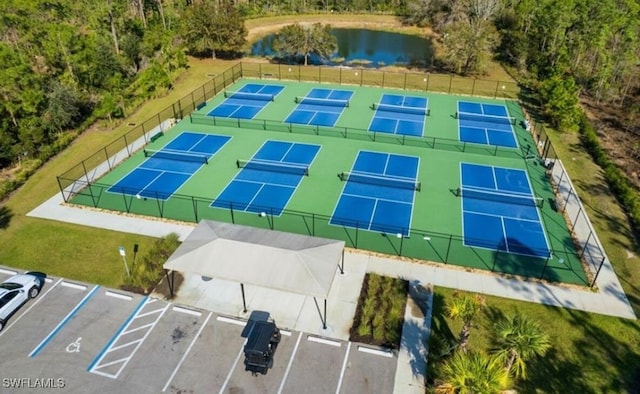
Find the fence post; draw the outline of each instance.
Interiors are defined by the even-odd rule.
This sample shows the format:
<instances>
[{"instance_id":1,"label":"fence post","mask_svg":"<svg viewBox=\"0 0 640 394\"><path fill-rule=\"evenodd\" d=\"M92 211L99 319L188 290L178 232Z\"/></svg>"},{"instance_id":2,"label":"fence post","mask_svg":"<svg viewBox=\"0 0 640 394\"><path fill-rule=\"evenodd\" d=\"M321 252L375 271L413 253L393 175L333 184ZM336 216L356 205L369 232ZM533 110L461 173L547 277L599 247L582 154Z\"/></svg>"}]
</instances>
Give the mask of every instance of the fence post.
<instances>
[{"instance_id":1,"label":"fence post","mask_svg":"<svg viewBox=\"0 0 640 394\"><path fill-rule=\"evenodd\" d=\"M602 259L600 263L599 267L595 275L590 287L593 288L596 283L598 277L604 262L605 261L605 257L602 257Z\"/></svg>"},{"instance_id":2,"label":"fence post","mask_svg":"<svg viewBox=\"0 0 640 394\"><path fill-rule=\"evenodd\" d=\"M448 86L448 91L449 95L451 93L452 83L453 75L451 75L450 77L449 88Z\"/></svg>"},{"instance_id":3,"label":"fence post","mask_svg":"<svg viewBox=\"0 0 640 394\"><path fill-rule=\"evenodd\" d=\"M194 208L194 215L195 223L198 223L197 203L194 196L191 196L193 208Z\"/></svg>"},{"instance_id":4,"label":"fence post","mask_svg":"<svg viewBox=\"0 0 640 394\"><path fill-rule=\"evenodd\" d=\"M447 250L445 257L445 261L443 262L446 264L448 263L448 259L452 242L452 238L453 236L451 233L449 236L449 240Z\"/></svg>"}]
</instances>

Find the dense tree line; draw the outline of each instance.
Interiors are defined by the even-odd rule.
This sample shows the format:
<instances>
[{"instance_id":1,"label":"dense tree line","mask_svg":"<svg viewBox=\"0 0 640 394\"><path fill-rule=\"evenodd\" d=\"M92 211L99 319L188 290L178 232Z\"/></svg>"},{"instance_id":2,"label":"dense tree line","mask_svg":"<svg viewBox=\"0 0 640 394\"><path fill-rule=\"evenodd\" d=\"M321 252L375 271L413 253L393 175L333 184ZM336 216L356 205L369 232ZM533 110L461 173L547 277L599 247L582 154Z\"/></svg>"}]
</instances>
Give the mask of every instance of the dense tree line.
<instances>
[{"instance_id":1,"label":"dense tree line","mask_svg":"<svg viewBox=\"0 0 640 394\"><path fill-rule=\"evenodd\" d=\"M530 75L551 119L560 126L574 122L578 115L575 109L579 90L589 91L596 99L627 106L630 119L637 119L640 105L629 105L629 97L638 96L640 53L640 0L377 0L160 0L5 0L0 3L0 141L0 169L30 160L43 161L66 145L74 135L70 130L79 129L97 119L112 120L126 115L128 110L147 98L170 88L173 79L186 63L185 53L208 57L241 55L246 35L244 18L279 13L308 12L382 12L400 15L406 23L432 27L438 34L438 65L462 74L481 74L496 54L505 62ZM295 53L305 55L318 49L309 36L306 41L286 40L286 34L281 37L282 47L297 48Z\"/></svg>"},{"instance_id":2,"label":"dense tree line","mask_svg":"<svg viewBox=\"0 0 640 394\"><path fill-rule=\"evenodd\" d=\"M99 119L109 122L127 115L127 108L133 108L149 97L159 94L170 88L173 80L187 64L186 53L238 53L245 41L244 20L235 7L207 1L137 0L95 0L85 1L63 0L5 0L0 3L0 138L0 169L21 163L35 168L70 142L77 135L72 130L79 130ZM6 192L9 186L0 187L0 199Z\"/></svg>"}]
</instances>

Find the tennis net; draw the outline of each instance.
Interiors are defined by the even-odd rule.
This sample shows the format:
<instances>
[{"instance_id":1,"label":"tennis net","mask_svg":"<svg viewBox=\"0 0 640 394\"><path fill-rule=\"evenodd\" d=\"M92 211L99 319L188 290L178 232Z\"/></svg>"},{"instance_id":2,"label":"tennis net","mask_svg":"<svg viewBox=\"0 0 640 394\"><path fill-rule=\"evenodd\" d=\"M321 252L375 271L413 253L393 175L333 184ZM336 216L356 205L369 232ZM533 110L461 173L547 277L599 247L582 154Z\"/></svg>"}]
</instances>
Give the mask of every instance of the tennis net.
<instances>
[{"instance_id":1,"label":"tennis net","mask_svg":"<svg viewBox=\"0 0 640 394\"><path fill-rule=\"evenodd\" d=\"M476 121L499 124L506 124L515 125L517 121L515 117L507 117L491 115L486 115L473 113L463 112L458 111L455 115L457 119Z\"/></svg>"},{"instance_id":2,"label":"tennis net","mask_svg":"<svg viewBox=\"0 0 640 394\"><path fill-rule=\"evenodd\" d=\"M544 204L544 199L542 198L531 195L510 194L484 190L475 189L466 187L457 188L457 195L460 196L470 198L487 200L517 205L536 206L534 207L542 208Z\"/></svg>"},{"instance_id":3,"label":"tennis net","mask_svg":"<svg viewBox=\"0 0 640 394\"><path fill-rule=\"evenodd\" d=\"M431 111L427 108L414 107L406 106L402 106L387 104L377 103L372 104L372 109L377 110L391 112L404 113L420 115L429 115Z\"/></svg>"},{"instance_id":4,"label":"tennis net","mask_svg":"<svg viewBox=\"0 0 640 394\"><path fill-rule=\"evenodd\" d=\"M225 91L223 95L227 98L246 99L258 100L263 101L275 101L275 96L271 94L257 93L244 92L232 91Z\"/></svg>"},{"instance_id":5,"label":"tennis net","mask_svg":"<svg viewBox=\"0 0 640 394\"><path fill-rule=\"evenodd\" d=\"M349 107L349 100L331 99L321 98L305 97L295 96L295 102L299 104L320 105L330 106L345 107Z\"/></svg>"},{"instance_id":6,"label":"tennis net","mask_svg":"<svg viewBox=\"0 0 640 394\"><path fill-rule=\"evenodd\" d=\"M257 160L237 160L236 164L238 168L245 168L265 171L287 173L308 176L309 174L309 168L308 166L290 163L286 163L263 160Z\"/></svg>"},{"instance_id":7,"label":"tennis net","mask_svg":"<svg viewBox=\"0 0 640 394\"><path fill-rule=\"evenodd\" d=\"M368 184L404 189L408 189L417 191L421 191L421 182L415 180L396 178L385 176L379 176L347 172L342 172L338 174L341 181L349 181Z\"/></svg>"},{"instance_id":8,"label":"tennis net","mask_svg":"<svg viewBox=\"0 0 640 394\"><path fill-rule=\"evenodd\" d=\"M208 164L208 158L206 155L186 152L173 151L165 150L156 150L144 149L144 153L145 157L154 158L182 161L194 162Z\"/></svg>"}]
</instances>

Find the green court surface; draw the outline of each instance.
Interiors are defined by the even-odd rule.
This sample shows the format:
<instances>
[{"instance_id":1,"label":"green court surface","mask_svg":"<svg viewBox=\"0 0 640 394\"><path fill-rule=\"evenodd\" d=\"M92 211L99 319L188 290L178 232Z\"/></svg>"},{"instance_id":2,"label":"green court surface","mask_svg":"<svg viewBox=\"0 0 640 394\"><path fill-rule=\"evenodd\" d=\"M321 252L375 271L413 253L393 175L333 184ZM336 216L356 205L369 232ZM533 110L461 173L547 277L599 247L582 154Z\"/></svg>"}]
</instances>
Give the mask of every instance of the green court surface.
<instances>
[{"instance_id":1,"label":"green court surface","mask_svg":"<svg viewBox=\"0 0 640 394\"><path fill-rule=\"evenodd\" d=\"M247 84L281 85L285 88L252 119L215 118L206 115L226 99L221 93L147 145L147 149L160 149L183 132L215 134L232 138L167 199L141 198L133 194L106 191L147 159L140 150L97 181L80 191L71 199L71 203L103 209L189 222L209 219L316 236L345 240L348 247L533 278L584 285L587 281L563 215L554 210L555 197L544 167L534 156L536 150L531 136L518 122L513 127L519 148L509 148L458 142L458 121L455 117L458 101L502 105L507 108L509 116L522 120L524 115L516 102L473 97L345 85L335 85L280 81L241 79L227 89L236 92ZM461 182L460 163L467 163L525 170L535 195L545 201L539 212L552 257L543 258L464 245L461 200L456 191ZM337 174L350 170L359 151L369 151L419 157L418 178L422 190L415 192L409 234L405 237L357 228L328 224L345 185ZM250 159L267 140L320 145L320 150L281 215L263 215L231 209L216 208L209 206L239 172L236 161ZM366 131L375 113L371 106L379 101L383 94L426 97L431 114L427 116L423 137L413 137ZM353 91L353 95L334 126L287 124L283 122L296 107L295 96L304 96L313 88Z\"/></svg>"}]
</instances>

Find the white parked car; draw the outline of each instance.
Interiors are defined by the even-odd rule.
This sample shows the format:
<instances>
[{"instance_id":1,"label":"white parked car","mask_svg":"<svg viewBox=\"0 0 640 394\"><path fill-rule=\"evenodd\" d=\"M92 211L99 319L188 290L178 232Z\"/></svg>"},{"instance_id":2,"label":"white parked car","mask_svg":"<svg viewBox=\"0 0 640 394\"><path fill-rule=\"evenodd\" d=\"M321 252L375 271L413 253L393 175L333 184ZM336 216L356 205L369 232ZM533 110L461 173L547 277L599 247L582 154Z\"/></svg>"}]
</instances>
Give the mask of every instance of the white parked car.
<instances>
[{"instance_id":1,"label":"white parked car","mask_svg":"<svg viewBox=\"0 0 640 394\"><path fill-rule=\"evenodd\" d=\"M34 298L38 295L44 284L46 276L45 274L36 272L27 272L29 273L15 275L9 278L0 284L0 331L2 330L8 318L12 316L18 309L30 299Z\"/></svg>"}]
</instances>

